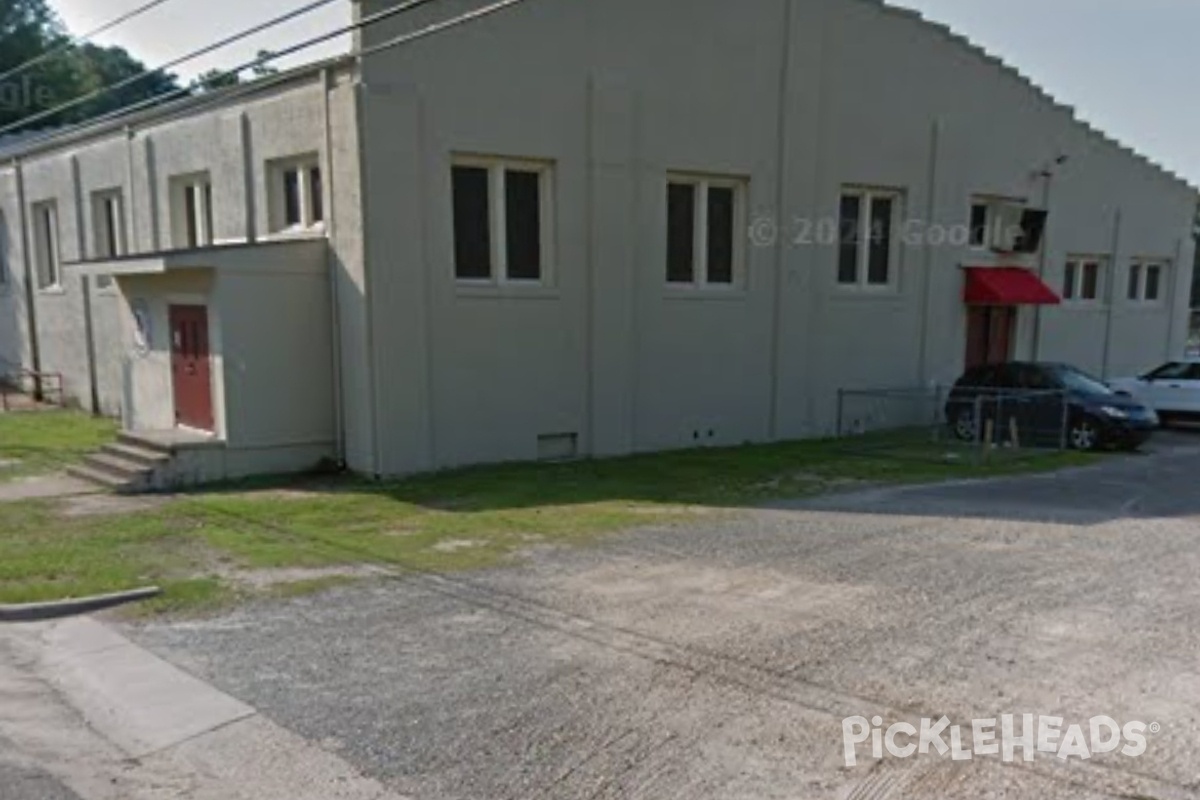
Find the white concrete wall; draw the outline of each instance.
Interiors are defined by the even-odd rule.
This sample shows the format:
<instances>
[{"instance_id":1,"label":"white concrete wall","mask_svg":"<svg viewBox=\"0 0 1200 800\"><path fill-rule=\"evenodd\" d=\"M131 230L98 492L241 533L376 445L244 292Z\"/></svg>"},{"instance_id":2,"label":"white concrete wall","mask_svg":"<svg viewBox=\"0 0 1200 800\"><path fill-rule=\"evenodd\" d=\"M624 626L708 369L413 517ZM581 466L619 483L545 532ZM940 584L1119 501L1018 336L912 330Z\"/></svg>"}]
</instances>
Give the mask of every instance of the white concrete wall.
<instances>
[{"instance_id":1,"label":"white concrete wall","mask_svg":"<svg viewBox=\"0 0 1200 800\"><path fill-rule=\"evenodd\" d=\"M304 470L336 455L334 359L326 243L320 240L199 251L174 265L167 255L167 273L121 276L117 282L126 309L147 308L150 319L150 336L145 349L134 347L135 320L130 312L123 314L127 396L126 426L132 430L165 431L175 426L169 319L170 305L204 305L208 310L211 378L216 438L225 443L219 455L205 453L206 462L229 471L221 477Z\"/></svg>"},{"instance_id":2,"label":"white concrete wall","mask_svg":"<svg viewBox=\"0 0 1200 800\"><path fill-rule=\"evenodd\" d=\"M176 423L173 385L169 307L173 305L201 305L209 307L209 338L216 434L223 439L227 431L224 383L224 335L223 310L213 303L214 279L211 269L195 269L163 275L121 277L117 283L123 299L122 336L116 346L120 348L125 396L123 423L127 429L158 431L173 429ZM149 335L144 350L135 346L136 326L132 310L144 307L149 313Z\"/></svg>"},{"instance_id":3,"label":"white concrete wall","mask_svg":"<svg viewBox=\"0 0 1200 800\"><path fill-rule=\"evenodd\" d=\"M321 451L323 458L335 457L333 356L331 310L324 242L273 245L245 251L245 265L218 265L211 306L219 311L221 326L224 422L223 433L229 451L265 454L271 451ZM297 468L315 465L316 459Z\"/></svg>"},{"instance_id":4,"label":"white concrete wall","mask_svg":"<svg viewBox=\"0 0 1200 800\"><path fill-rule=\"evenodd\" d=\"M33 204L52 199L58 207L64 281L60 290L34 291L42 371L63 373L69 398L85 407L91 408L91 376L83 283L68 264L97 257L91 193L114 188L122 193L129 252L148 253L175 247L171 234L170 186L173 177L207 171L213 182L214 238L225 243L255 241L268 233L267 162L289 156L325 152L324 78L315 72L263 93L181 115L135 120L129 134L120 128L78 141L70 141L24 156L19 165L0 165L0 213L13 234L11 268L23 278L27 268L21 241L16 169L24 173L26 221ZM121 319L127 312L116 289L90 291L95 378L100 412L120 416L124 385L122 363L127 351ZM8 353L33 366L21 282L7 292L0 288L0 359Z\"/></svg>"},{"instance_id":5,"label":"white concrete wall","mask_svg":"<svg viewBox=\"0 0 1200 800\"><path fill-rule=\"evenodd\" d=\"M678 4L661 0L609 0L603 3L531 3L369 58L364 67L365 220L372 349L378 362L373 405L383 473L535 456L539 434L577 432L584 452L602 454L825 434L833 431L838 387L915 386L955 379L963 366L967 324L961 267L1002 263L989 253L920 245L902 248L895 292L870 295L836 285L836 248L794 244L792 220L836 220L843 185L879 186L902 192L905 219L965 225L972 195L1007 195L1040 206L1047 186L1038 173L1064 154L1051 186L1045 279L1057 286L1066 254L1110 251L1114 210L1123 212L1116 281L1133 254L1174 259L1176 281L1190 275L1193 190L1092 132L1013 71L910 13L859 0L757 0L735 6L718 0L689 2L683 26ZM455 153L538 159L554 162L554 279L537 290L469 289L454 282L449 164ZM783 234L777 247L750 248L746 288L723 297L674 291L665 286L665 180L672 170L746 177L750 210L776 218ZM1181 292L1153 311L1115 308L1107 352L1095 315L1069 308L1042 311L1040 347L1034 352L1036 310L1021 309L1016 357L1070 360L1097 371L1119 372L1182 349ZM366 45L481 3L463 0L367 30ZM365 14L394 3L361 2Z\"/></svg>"}]
</instances>

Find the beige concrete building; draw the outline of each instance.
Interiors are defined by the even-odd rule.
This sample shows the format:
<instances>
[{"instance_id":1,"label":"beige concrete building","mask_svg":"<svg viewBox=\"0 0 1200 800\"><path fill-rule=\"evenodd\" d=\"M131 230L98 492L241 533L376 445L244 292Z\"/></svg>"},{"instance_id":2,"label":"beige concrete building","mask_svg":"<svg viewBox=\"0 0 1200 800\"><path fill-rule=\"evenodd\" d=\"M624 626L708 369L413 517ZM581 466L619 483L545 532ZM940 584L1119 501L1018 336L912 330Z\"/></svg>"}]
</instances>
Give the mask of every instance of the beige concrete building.
<instances>
[{"instance_id":1,"label":"beige concrete building","mask_svg":"<svg viewBox=\"0 0 1200 800\"><path fill-rule=\"evenodd\" d=\"M971 362L1012 358L1068 361L1100 375L1129 373L1182 353L1187 336L1197 192L1176 176L1091 128L1011 68L940 26L871 0L689 0L682 25L680 0L529 0L436 32L427 27L489 5L479 0L444 0L362 30L355 47L367 53L0 152L0 204L6 272L0 287L0 360L65 374L70 394L179 456L179 443L203 445L183 477L191 480L306 468L325 458L371 475L394 475L488 461L585 456L819 436L833 432L838 389L949 383ZM394 5L396 0L359 0L360 19Z\"/></svg>"}]
</instances>

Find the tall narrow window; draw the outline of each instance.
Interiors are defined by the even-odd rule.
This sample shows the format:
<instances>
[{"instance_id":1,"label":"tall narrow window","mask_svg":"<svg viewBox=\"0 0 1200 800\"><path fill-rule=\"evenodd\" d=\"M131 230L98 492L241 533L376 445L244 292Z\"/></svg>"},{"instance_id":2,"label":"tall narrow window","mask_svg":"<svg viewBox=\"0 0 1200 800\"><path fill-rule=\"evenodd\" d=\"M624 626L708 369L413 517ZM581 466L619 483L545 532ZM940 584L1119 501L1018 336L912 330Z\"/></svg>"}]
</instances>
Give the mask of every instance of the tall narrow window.
<instances>
[{"instance_id":1,"label":"tall narrow window","mask_svg":"<svg viewBox=\"0 0 1200 800\"><path fill-rule=\"evenodd\" d=\"M286 170L283 175L284 187L284 222L286 227L299 227L303 225L302 177L299 170Z\"/></svg>"},{"instance_id":2,"label":"tall narrow window","mask_svg":"<svg viewBox=\"0 0 1200 800\"><path fill-rule=\"evenodd\" d=\"M1136 263L1131 265L1129 271L1127 296L1129 300L1140 300L1141 284L1142 266Z\"/></svg>"},{"instance_id":3,"label":"tall narrow window","mask_svg":"<svg viewBox=\"0 0 1200 800\"><path fill-rule=\"evenodd\" d=\"M970 213L968 245L973 248L982 248L987 247L989 236L990 205L984 202L972 202Z\"/></svg>"},{"instance_id":4,"label":"tall narrow window","mask_svg":"<svg viewBox=\"0 0 1200 800\"><path fill-rule=\"evenodd\" d=\"M1136 260L1129 266L1127 298L1130 302L1152 304L1160 302L1165 299L1167 277L1169 266L1165 261L1157 260Z\"/></svg>"},{"instance_id":5,"label":"tall narrow window","mask_svg":"<svg viewBox=\"0 0 1200 800\"><path fill-rule=\"evenodd\" d=\"M93 244L95 258L111 258L125 255L127 251L123 203L119 189L93 193L92 198Z\"/></svg>"},{"instance_id":6,"label":"tall narrow window","mask_svg":"<svg viewBox=\"0 0 1200 800\"><path fill-rule=\"evenodd\" d=\"M890 281L892 267L891 263L893 250L892 243L895 201L892 196L871 196L870 241L868 260L867 281L870 285L887 285Z\"/></svg>"},{"instance_id":7,"label":"tall narrow window","mask_svg":"<svg viewBox=\"0 0 1200 800\"><path fill-rule=\"evenodd\" d=\"M536 281L540 279L542 256L541 251L540 188L541 178L538 172L515 170L505 170L507 277L512 280Z\"/></svg>"},{"instance_id":8,"label":"tall narrow window","mask_svg":"<svg viewBox=\"0 0 1200 800\"><path fill-rule=\"evenodd\" d=\"M308 233L324 224L323 180L316 153L272 161L267 164L270 229L275 234Z\"/></svg>"},{"instance_id":9,"label":"tall narrow window","mask_svg":"<svg viewBox=\"0 0 1200 800\"><path fill-rule=\"evenodd\" d=\"M1106 260L1100 257L1072 256L1065 263L1063 277L1062 298L1067 303L1094 303L1101 299L1103 281L1106 270Z\"/></svg>"},{"instance_id":10,"label":"tall narrow window","mask_svg":"<svg viewBox=\"0 0 1200 800\"><path fill-rule=\"evenodd\" d=\"M310 218L314 224L322 224L325 220L323 186L322 174L319 166L314 165L309 168L308 174L311 210Z\"/></svg>"},{"instance_id":11,"label":"tall narrow window","mask_svg":"<svg viewBox=\"0 0 1200 800\"><path fill-rule=\"evenodd\" d=\"M1063 289L1062 296L1064 300L1071 300L1075 298L1076 294L1076 286L1078 275L1078 263L1074 261L1068 261L1065 267Z\"/></svg>"},{"instance_id":12,"label":"tall narrow window","mask_svg":"<svg viewBox=\"0 0 1200 800\"><path fill-rule=\"evenodd\" d=\"M120 190L108 190L92 194L92 219L94 256L99 259L121 257L127 253L123 200ZM112 277L104 275L96 277L96 286L102 290L112 285Z\"/></svg>"},{"instance_id":13,"label":"tall narrow window","mask_svg":"<svg viewBox=\"0 0 1200 800\"><path fill-rule=\"evenodd\" d=\"M547 283L551 249L551 168L544 163L490 159L465 158L451 166L451 187L453 196L455 277L460 281L524 284Z\"/></svg>"},{"instance_id":14,"label":"tall narrow window","mask_svg":"<svg viewBox=\"0 0 1200 800\"><path fill-rule=\"evenodd\" d=\"M172 244L178 248L192 248L210 246L214 242L213 190L207 173L174 178L171 183L172 227Z\"/></svg>"},{"instance_id":15,"label":"tall narrow window","mask_svg":"<svg viewBox=\"0 0 1200 800\"><path fill-rule=\"evenodd\" d=\"M1145 269L1145 285L1143 295L1143 300L1150 302L1158 301L1160 294L1160 288L1162 269L1160 265L1147 265Z\"/></svg>"},{"instance_id":16,"label":"tall narrow window","mask_svg":"<svg viewBox=\"0 0 1200 800\"><path fill-rule=\"evenodd\" d=\"M859 248L861 238L862 198L857 195L843 195L840 204L838 282L842 284L858 284Z\"/></svg>"},{"instance_id":17,"label":"tall narrow window","mask_svg":"<svg viewBox=\"0 0 1200 800\"><path fill-rule=\"evenodd\" d=\"M667 283L691 284L695 282L695 214L696 188L693 184L668 183L668 198Z\"/></svg>"},{"instance_id":18,"label":"tall narrow window","mask_svg":"<svg viewBox=\"0 0 1200 800\"><path fill-rule=\"evenodd\" d=\"M890 190L849 189L844 191L841 198L840 211L837 280L840 285L864 288L885 288L896 283L898 254L896 230L899 223L900 193Z\"/></svg>"},{"instance_id":19,"label":"tall narrow window","mask_svg":"<svg viewBox=\"0 0 1200 800\"><path fill-rule=\"evenodd\" d=\"M729 178L673 175L667 181L666 281L668 285L719 288L730 288L742 282L744 254L744 241L738 232L743 230L746 183L743 179Z\"/></svg>"},{"instance_id":20,"label":"tall narrow window","mask_svg":"<svg viewBox=\"0 0 1200 800\"><path fill-rule=\"evenodd\" d=\"M1100 271L1100 265L1098 262L1090 261L1083 264L1082 281L1082 285L1079 294L1080 298L1084 300L1097 300L1099 295Z\"/></svg>"},{"instance_id":21,"label":"tall narrow window","mask_svg":"<svg viewBox=\"0 0 1200 800\"><path fill-rule=\"evenodd\" d=\"M34 237L34 252L37 271L37 284L39 289L48 289L61 287L59 236L57 205L53 200L34 205L33 209Z\"/></svg>"},{"instance_id":22,"label":"tall narrow window","mask_svg":"<svg viewBox=\"0 0 1200 800\"><path fill-rule=\"evenodd\" d=\"M472 280L490 278L492 273L489 186L489 173L485 167L457 166L452 169L454 213L456 274L458 278Z\"/></svg>"},{"instance_id":23,"label":"tall narrow window","mask_svg":"<svg viewBox=\"0 0 1200 800\"><path fill-rule=\"evenodd\" d=\"M710 284L730 285L734 282L736 197L734 189L727 186L713 186L708 189L707 240L707 277Z\"/></svg>"}]
</instances>

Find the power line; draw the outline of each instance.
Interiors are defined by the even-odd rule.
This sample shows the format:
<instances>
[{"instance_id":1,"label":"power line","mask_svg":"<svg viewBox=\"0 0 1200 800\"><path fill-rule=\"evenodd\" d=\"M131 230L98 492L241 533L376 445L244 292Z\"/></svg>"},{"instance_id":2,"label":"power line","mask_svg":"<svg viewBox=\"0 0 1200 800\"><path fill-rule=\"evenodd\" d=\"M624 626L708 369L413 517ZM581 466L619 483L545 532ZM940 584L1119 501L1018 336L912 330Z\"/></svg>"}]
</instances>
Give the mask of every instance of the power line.
<instances>
[{"instance_id":1,"label":"power line","mask_svg":"<svg viewBox=\"0 0 1200 800\"><path fill-rule=\"evenodd\" d=\"M218 74L222 76L236 74L290 55L346 34L384 21L398 14L429 3L434 0L410 0L400 5L364 18L349 25L301 42L285 49L272 52ZM441 21L370 47L350 52L347 57L363 58L489 16L526 1L522 0L502 0L447 20ZM103 124L136 112L189 94L190 89L179 89L159 95L82 122L65 130L55 130L24 142L21 146L35 146L40 143L61 137L73 132ZM211 100L188 107L194 110L260 91L273 83L271 79L265 79L218 93ZM274 81L287 80L288 75L275 77Z\"/></svg>"},{"instance_id":2,"label":"power line","mask_svg":"<svg viewBox=\"0 0 1200 800\"><path fill-rule=\"evenodd\" d=\"M316 0L307 5L230 36L173 60L154 69L141 72L109 86L100 88L58 106L12 123L0 129L2 135L56 115L113 92L134 85L155 75L164 74L176 67L274 27L304 15L339 0Z\"/></svg>"},{"instance_id":3,"label":"power line","mask_svg":"<svg viewBox=\"0 0 1200 800\"><path fill-rule=\"evenodd\" d=\"M7 71L0 75L0 83L24 72L40 64L64 54L76 47L93 39L97 36L108 31L157 7L171 0L152 0L106 23L83 35L69 38L66 42Z\"/></svg>"}]
</instances>

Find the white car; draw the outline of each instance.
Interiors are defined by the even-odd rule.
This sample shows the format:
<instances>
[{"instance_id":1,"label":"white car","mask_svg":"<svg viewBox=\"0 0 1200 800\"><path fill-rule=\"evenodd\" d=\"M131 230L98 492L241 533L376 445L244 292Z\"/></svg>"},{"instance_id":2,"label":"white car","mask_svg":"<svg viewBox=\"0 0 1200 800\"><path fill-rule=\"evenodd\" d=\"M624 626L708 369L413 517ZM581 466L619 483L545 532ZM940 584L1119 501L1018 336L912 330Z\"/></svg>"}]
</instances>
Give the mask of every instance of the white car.
<instances>
[{"instance_id":1,"label":"white car","mask_svg":"<svg viewBox=\"0 0 1200 800\"><path fill-rule=\"evenodd\" d=\"M1164 426L1179 421L1200 421L1200 358L1192 358L1168 363L1140 377L1112 380L1109 384L1116 392L1128 394L1157 412Z\"/></svg>"}]
</instances>

